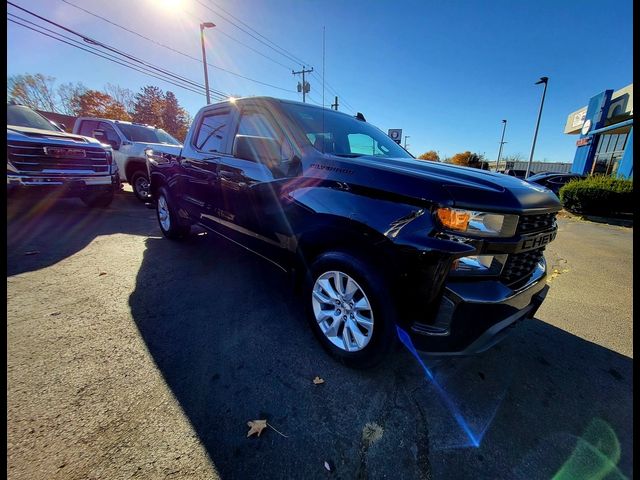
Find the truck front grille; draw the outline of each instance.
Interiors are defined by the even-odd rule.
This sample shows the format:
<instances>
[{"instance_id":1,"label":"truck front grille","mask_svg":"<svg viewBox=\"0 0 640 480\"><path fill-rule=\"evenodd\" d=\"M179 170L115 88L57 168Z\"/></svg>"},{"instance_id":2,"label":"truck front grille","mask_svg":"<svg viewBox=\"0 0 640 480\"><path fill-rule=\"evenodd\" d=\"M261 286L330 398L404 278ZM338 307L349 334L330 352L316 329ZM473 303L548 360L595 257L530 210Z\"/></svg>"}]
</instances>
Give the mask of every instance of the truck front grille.
<instances>
[{"instance_id":1,"label":"truck front grille","mask_svg":"<svg viewBox=\"0 0 640 480\"><path fill-rule=\"evenodd\" d=\"M530 233L544 230L555 226L557 213L550 213L534 215L521 215L519 221L517 228L517 233L521 234L526 233Z\"/></svg>"},{"instance_id":2,"label":"truck front grille","mask_svg":"<svg viewBox=\"0 0 640 480\"><path fill-rule=\"evenodd\" d=\"M538 249L520 253L509 255L508 259L503 268L500 278L502 282L509 286L514 286L524 280L534 271L536 266L543 257L544 247Z\"/></svg>"},{"instance_id":3,"label":"truck front grille","mask_svg":"<svg viewBox=\"0 0 640 480\"><path fill-rule=\"evenodd\" d=\"M27 142L13 142L7 145L7 156L12 165L21 173L28 174L65 175L84 175L109 174L110 162L107 151L99 147L68 147L61 145L55 145ZM47 155L45 147L57 149L63 151L67 149L84 151L84 157L70 157Z\"/></svg>"}]
</instances>

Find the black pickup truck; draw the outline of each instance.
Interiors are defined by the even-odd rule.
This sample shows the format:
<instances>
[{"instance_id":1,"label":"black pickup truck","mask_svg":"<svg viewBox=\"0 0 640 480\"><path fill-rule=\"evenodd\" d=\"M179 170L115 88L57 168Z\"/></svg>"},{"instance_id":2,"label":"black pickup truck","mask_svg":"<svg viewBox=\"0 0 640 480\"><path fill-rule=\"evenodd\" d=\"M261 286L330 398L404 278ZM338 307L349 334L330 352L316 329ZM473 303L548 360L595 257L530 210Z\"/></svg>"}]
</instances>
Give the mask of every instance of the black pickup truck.
<instances>
[{"instance_id":1,"label":"black pickup truck","mask_svg":"<svg viewBox=\"0 0 640 480\"><path fill-rule=\"evenodd\" d=\"M417 350L431 354L469 354L486 350L504 336L507 329L521 319L532 318L548 291L543 250L556 236L556 214L561 207L556 196L544 188L507 176L469 168L416 160L380 130L368 123L360 112L355 116L298 102L261 97L230 100L202 108L196 116L182 148L163 146L146 152L151 184L150 190L162 232L169 240L187 237L194 223L252 251L300 280L309 322L325 349L348 365L360 368L377 364L398 338L397 326L408 334Z\"/></svg>"}]
</instances>

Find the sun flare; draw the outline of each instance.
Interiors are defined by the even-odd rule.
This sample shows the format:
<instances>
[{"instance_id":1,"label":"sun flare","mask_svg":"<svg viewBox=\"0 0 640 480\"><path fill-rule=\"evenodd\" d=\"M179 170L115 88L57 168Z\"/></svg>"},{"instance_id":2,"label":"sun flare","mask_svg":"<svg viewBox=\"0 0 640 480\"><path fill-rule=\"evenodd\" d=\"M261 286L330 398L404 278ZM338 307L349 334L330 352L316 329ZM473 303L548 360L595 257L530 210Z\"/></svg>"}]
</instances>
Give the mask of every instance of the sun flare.
<instances>
[{"instance_id":1,"label":"sun flare","mask_svg":"<svg viewBox=\"0 0 640 480\"><path fill-rule=\"evenodd\" d=\"M163 7L169 10L179 10L183 3L183 0L157 0L161 5Z\"/></svg>"}]
</instances>

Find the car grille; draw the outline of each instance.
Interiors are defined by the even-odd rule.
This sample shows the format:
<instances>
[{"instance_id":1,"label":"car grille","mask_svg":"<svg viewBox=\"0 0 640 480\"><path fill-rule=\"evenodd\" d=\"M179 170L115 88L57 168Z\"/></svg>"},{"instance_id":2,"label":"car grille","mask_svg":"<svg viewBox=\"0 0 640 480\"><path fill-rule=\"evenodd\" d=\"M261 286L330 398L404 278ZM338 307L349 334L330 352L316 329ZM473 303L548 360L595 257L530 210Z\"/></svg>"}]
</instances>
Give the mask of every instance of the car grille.
<instances>
[{"instance_id":1,"label":"car grille","mask_svg":"<svg viewBox=\"0 0 640 480\"><path fill-rule=\"evenodd\" d=\"M14 143L7 144L7 156L12 165L21 173L28 174L67 175L71 174L84 175L105 174L109 173L110 161L107 151L99 147L81 147L24 142ZM85 156L76 158L47 155L45 151L45 147L63 149L83 150Z\"/></svg>"},{"instance_id":2,"label":"car grille","mask_svg":"<svg viewBox=\"0 0 640 480\"><path fill-rule=\"evenodd\" d=\"M555 226L557 213L552 213L533 215L521 215L517 228L517 233L521 234L535 232L544 230Z\"/></svg>"},{"instance_id":3,"label":"car grille","mask_svg":"<svg viewBox=\"0 0 640 480\"><path fill-rule=\"evenodd\" d=\"M534 270L536 266L543 257L544 247L538 249L520 253L509 255L501 273L500 278L502 282L509 286L514 286L527 278Z\"/></svg>"}]
</instances>

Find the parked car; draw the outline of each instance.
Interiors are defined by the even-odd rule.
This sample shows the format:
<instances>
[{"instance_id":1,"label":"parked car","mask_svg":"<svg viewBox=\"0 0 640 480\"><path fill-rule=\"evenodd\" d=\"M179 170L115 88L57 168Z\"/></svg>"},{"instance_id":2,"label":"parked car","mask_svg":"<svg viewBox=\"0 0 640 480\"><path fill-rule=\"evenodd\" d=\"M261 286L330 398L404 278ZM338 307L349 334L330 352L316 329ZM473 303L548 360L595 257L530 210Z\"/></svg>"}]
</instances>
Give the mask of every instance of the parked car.
<instances>
[{"instance_id":1,"label":"parked car","mask_svg":"<svg viewBox=\"0 0 640 480\"><path fill-rule=\"evenodd\" d=\"M558 195L560 188L570 181L578 179L585 178L585 176L583 175L572 173L562 173L547 172L543 173L540 173L533 175L526 179L527 181L541 185L549 189Z\"/></svg>"},{"instance_id":2,"label":"parked car","mask_svg":"<svg viewBox=\"0 0 640 480\"><path fill-rule=\"evenodd\" d=\"M113 158L111 146L100 144L96 139L66 133L40 114L25 106L8 103L7 108L7 192L25 191L31 194L55 191L62 196L79 197L88 205L94 207L107 207L111 202L115 192L120 188L119 173Z\"/></svg>"},{"instance_id":3,"label":"parked car","mask_svg":"<svg viewBox=\"0 0 640 480\"><path fill-rule=\"evenodd\" d=\"M121 181L130 183L136 197L142 201L148 201L148 190L149 186L148 175L144 153L146 148L162 144L166 145L181 146L180 142L163 130L149 125L116 120L88 117L80 117L74 122L73 133L96 138L103 143L109 144L113 148L115 160L120 172Z\"/></svg>"},{"instance_id":4,"label":"parked car","mask_svg":"<svg viewBox=\"0 0 640 480\"><path fill-rule=\"evenodd\" d=\"M542 251L556 236L556 214L560 209L558 198L546 189L503 175L472 168L417 160L359 114L355 116L302 103L256 96L203 107L196 116L182 148L161 146L146 151L153 198L161 231L169 240L185 239L195 223L245 248L295 276L303 286L302 297L310 325L325 349L349 366L362 367L377 364L396 342L399 326L418 350L434 354L467 354L483 351L498 341L515 322L533 316L547 293L546 266Z\"/></svg>"},{"instance_id":5,"label":"parked car","mask_svg":"<svg viewBox=\"0 0 640 480\"><path fill-rule=\"evenodd\" d=\"M508 169L503 172L503 173L507 175L516 177L522 179L524 179L526 174L526 170L516 169Z\"/></svg>"}]
</instances>

